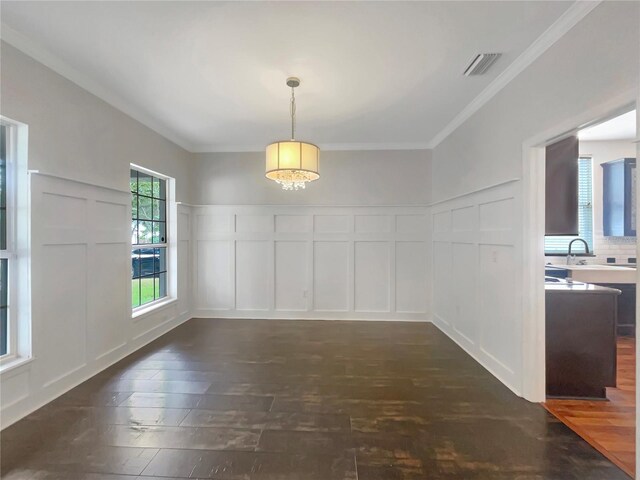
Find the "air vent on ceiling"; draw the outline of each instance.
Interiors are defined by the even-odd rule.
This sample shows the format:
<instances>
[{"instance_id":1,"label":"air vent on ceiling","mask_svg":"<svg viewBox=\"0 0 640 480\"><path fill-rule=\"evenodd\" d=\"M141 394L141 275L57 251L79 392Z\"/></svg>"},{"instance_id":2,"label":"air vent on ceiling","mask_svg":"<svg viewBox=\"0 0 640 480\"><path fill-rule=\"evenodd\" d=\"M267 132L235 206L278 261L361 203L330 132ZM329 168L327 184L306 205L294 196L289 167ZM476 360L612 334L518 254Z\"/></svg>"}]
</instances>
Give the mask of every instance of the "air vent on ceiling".
<instances>
[{"instance_id":1,"label":"air vent on ceiling","mask_svg":"<svg viewBox=\"0 0 640 480\"><path fill-rule=\"evenodd\" d=\"M490 67L501 55L500 53L483 53L476 56L464 72L464 76L476 75L480 75L486 72Z\"/></svg>"}]
</instances>

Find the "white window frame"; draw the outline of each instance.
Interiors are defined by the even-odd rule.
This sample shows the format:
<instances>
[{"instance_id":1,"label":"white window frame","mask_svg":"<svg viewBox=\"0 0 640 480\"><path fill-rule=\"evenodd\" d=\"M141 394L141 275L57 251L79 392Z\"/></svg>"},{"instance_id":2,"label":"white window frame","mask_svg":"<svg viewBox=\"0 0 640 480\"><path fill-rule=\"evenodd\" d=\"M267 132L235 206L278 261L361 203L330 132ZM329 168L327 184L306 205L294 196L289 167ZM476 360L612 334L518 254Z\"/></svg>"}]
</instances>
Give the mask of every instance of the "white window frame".
<instances>
[{"instance_id":1,"label":"white window frame","mask_svg":"<svg viewBox=\"0 0 640 480\"><path fill-rule=\"evenodd\" d=\"M177 229L175 223L176 215L175 188L175 179L171 177L153 170L131 163L130 169L156 177L166 181L166 233L167 241L163 243L134 245L131 241L130 251L141 248L166 248L166 283L166 296L145 304L135 307L131 307L132 315L132 319L137 319L157 310L169 305L177 301L176 276L177 268L176 270L177 246L176 237ZM131 278L129 278L129 288L131 289ZM131 290L129 292L129 298L131 298ZM130 213L129 220L132 218Z\"/></svg>"},{"instance_id":2,"label":"white window frame","mask_svg":"<svg viewBox=\"0 0 640 480\"><path fill-rule=\"evenodd\" d=\"M8 260L8 276L7 354L0 357L0 372L6 372L32 359L31 334L30 271L30 231L29 218L30 214L29 185L27 165L28 129L27 125L0 115L0 124L7 129L6 148L7 163L6 167L7 239L7 250L0 250L0 258Z\"/></svg>"},{"instance_id":3,"label":"white window frame","mask_svg":"<svg viewBox=\"0 0 640 480\"><path fill-rule=\"evenodd\" d=\"M16 168L15 151L15 132L13 126L0 121L0 123L6 130L6 180L5 184L6 192L6 250L0 250L0 259L8 261L8 273L7 286L8 290L7 301L7 353L0 357L3 363L13 360L16 355L16 333L17 329L16 320L16 316L13 311L16 304L15 299L16 286L14 270L17 257L16 252L15 230L16 220L15 197L16 193L15 184L15 174Z\"/></svg>"}]
</instances>

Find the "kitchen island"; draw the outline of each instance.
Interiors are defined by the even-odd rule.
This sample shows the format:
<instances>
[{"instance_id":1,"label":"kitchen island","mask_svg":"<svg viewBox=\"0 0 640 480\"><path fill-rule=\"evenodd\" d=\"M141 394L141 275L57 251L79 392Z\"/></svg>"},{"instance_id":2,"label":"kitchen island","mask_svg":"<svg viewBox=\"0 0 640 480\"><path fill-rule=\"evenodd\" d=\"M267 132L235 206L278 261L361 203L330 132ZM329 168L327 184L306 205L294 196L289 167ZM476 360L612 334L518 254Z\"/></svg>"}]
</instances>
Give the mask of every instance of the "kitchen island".
<instances>
[{"instance_id":1,"label":"kitchen island","mask_svg":"<svg viewBox=\"0 0 640 480\"><path fill-rule=\"evenodd\" d=\"M546 381L548 397L590 398L606 399L606 387L614 387L616 383L616 348L617 298L620 293L617 289L568 280L558 279L549 279L545 284L546 308Z\"/></svg>"},{"instance_id":2,"label":"kitchen island","mask_svg":"<svg viewBox=\"0 0 640 480\"><path fill-rule=\"evenodd\" d=\"M616 289L621 292L618 298L617 335L634 337L636 326L636 264L587 264L585 265L546 265L546 275L562 278L570 278L575 281L593 284Z\"/></svg>"}]
</instances>

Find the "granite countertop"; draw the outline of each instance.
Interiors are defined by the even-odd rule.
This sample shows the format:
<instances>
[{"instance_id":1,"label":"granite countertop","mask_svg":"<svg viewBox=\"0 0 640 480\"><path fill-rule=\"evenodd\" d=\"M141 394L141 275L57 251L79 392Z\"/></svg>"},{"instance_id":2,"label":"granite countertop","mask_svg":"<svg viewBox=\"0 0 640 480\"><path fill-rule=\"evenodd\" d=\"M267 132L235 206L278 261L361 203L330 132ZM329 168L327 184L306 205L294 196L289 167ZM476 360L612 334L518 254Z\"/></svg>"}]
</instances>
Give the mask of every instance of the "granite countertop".
<instances>
[{"instance_id":1,"label":"granite countertop","mask_svg":"<svg viewBox=\"0 0 640 480\"><path fill-rule=\"evenodd\" d=\"M627 266L627 265L600 264L591 264L577 265L570 264L572 265L552 266L554 267L567 270L597 270L620 271L627 271L635 269L636 265L631 264Z\"/></svg>"},{"instance_id":2,"label":"granite countertop","mask_svg":"<svg viewBox=\"0 0 640 480\"><path fill-rule=\"evenodd\" d=\"M545 265L546 271L560 270L564 270L568 272L570 277L579 282L587 283L606 284L635 284L637 271L634 264L623 265L601 264L588 264L584 265Z\"/></svg>"},{"instance_id":3,"label":"granite countertop","mask_svg":"<svg viewBox=\"0 0 640 480\"><path fill-rule=\"evenodd\" d=\"M557 282L545 282L545 292L554 292L577 293L603 294L616 295L622 294L620 290L613 288L600 286L587 283L573 281L569 280Z\"/></svg>"}]
</instances>

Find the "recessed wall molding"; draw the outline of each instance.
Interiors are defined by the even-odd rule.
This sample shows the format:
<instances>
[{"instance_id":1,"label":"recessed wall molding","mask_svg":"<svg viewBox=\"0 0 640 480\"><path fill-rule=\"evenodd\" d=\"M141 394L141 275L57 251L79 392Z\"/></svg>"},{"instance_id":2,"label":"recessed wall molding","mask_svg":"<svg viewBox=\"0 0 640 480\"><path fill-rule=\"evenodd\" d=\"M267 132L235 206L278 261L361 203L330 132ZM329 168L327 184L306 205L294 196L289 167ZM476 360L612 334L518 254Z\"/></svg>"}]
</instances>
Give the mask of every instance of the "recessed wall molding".
<instances>
[{"instance_id":1,"label":"recessed wall molding","mask_svg":"<svg viewBox=\"0 0 640 480\"><path fill-rule=\"evenodd\" d=\"M72 182L76 184L82 185L86 185L92 188L99 188L112 191L122 193L128 194L132 193L128 190L119 189L100 184L92 183L69 177L50 173L42 172L38 170L29 170L28 174L32 176L42 176L60 180Z\"/></svg>"},{"instance_id":2,"label":"recessed wall molding","mask_svg":"<svg viewBox=\"0 0 640 480\"><path fill-rule=\"evenodd\" d=\"M516 273L519 260L519 246L515 227L519 183L510 181L438 203L431 210L433 228L432 243L434 289L433 322L491 372L516 393L520 395L521 383L522 360L519 344L511 339L520 338L521 326L517 320L519 312L519 278Z\"/></svg>"},{"instance_id":3,"label":"recessed wall molding","mask_svg":"<svg viewBox=\"0 0 640 480\"><path fill-rule=\"evenodd\" d=\"M31 209L31 234L33 359L9 375L0 376L3 399L0 415L2 429L28 414L191 317L190 304L191 208L183 205L177 207L177 244L172 253L178 257L177 302L135 320L131 316L131 296L130 230L131 194L127 191L121 191L53 175L31 174L30 179Z\"/></svg>"},{"instance_id":4,"label":"recessed wall molding","mask_svg":"<svg viewBox=\"0 0 640 480\"><path fill-rule=\"evenodd\" d=\"M425 207L397 207L223 206L194 206L193 213L195 218L193 283L195 287L194 316L209 317L414 320L425 321L430 320L429 290L429 209Z\"/></svg>"}]
</instances>

